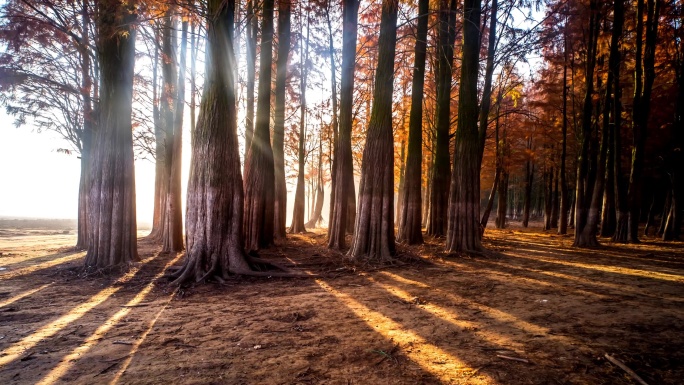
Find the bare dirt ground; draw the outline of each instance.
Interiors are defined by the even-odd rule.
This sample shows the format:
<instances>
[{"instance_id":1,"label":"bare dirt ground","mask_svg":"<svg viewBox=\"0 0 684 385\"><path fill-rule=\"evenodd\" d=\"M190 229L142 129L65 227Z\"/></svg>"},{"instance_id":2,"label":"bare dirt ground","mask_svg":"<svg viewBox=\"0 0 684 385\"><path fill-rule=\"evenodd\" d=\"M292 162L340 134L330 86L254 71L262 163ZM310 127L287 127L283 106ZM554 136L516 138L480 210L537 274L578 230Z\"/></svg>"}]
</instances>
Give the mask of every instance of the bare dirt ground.
<instances>
[{"instance_id":1,"label":"bare dirt ground","mask_svg":"<svg viewBox=\"0 0 684 385\"><path fill-rule=\"evenodd\" d=\"M318 278L297 279L236 277L222 285L213 283L175 290L163 276L167 267L181 263L182 256L159 254L159 247L141 238L139 244L142 261L123 272L107 276L79 277L83 254L69 248L75 241L73 229L2 229L0 244L0 384L67 383L216 384L636 384L635 380L603 357L607 353L620 360L650 384L681 384L684 377L684 245L648 239L640 245L615 245L604 241L605 246L594 251L571 249L572 239L532 229L488 230L484 242L489 252L480 256L449 256L442 253L442 241L431 240L423 247L400 247L400 262L393 266L353 266L325 248L325 234L318 232L292 238L261 256L319 274Z\"/></svg>"}]
</instances>

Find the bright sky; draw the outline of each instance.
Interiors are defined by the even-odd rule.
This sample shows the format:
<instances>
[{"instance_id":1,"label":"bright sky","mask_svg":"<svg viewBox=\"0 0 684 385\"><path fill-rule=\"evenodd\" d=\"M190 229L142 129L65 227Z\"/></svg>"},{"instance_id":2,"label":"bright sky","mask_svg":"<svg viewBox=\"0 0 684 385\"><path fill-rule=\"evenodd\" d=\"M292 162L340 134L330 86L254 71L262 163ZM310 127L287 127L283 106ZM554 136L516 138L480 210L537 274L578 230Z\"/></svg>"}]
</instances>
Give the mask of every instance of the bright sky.
<instances>
[{"instance_id":1,"label":"bright sky","mask_svg":"<svg viewBox=\"0 0 684 385\"><path fill-rule=\"evenodd\" d=\"M2 109L0 113L0 175L0 217L73 218L77 217L77 202L80 171L80 160L77 156L58 153L57 149L67 147L66 142L57 134L50 131L39 133L29 126L14 127L12 118ZM138 160L136 166L137 213L139 222L150 222L152 217L152 206L154 187L154 164L146 160Z\"/></svg>"}]
</instances>

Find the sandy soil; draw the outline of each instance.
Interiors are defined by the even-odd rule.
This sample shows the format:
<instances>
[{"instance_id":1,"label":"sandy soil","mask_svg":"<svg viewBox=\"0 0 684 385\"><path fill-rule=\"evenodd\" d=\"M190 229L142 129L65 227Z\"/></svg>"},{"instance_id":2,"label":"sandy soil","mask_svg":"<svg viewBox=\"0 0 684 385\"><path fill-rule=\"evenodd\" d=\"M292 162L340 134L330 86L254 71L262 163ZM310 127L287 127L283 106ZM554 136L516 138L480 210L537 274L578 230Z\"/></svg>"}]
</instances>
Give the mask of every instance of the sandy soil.
<instances>
[{"instance_id":1,"label":"sandy soil","mask_svg":"<svg viewBox=\"0 0 684 385\"><path fill-rule=\"evenodd\" d=\"M651 239L638 246L607 244L599 250L582 251L570 248L571 239L535 230L488 230L485 241L486 256L444 256L439 241L415 248L400 247L401 262L393 266L353 266L324 247L325 235L318 233L292 237L285 243L261 255L319 275L319 279L235 278L223 285L209 284L180 289L169 286L163 275L167 267L181 262L182 256L160 254L158 247L143 239L139 243L142 261L116 275L79 277L83 254L70 249L76 238L71 234L17 234L6 229L0 239L0 384L43 383L326 384L632 384L636 381L603 357L608 353L624 363L650 384L678 384L684 376L684 249L682 243L666 244Z\"/></svg>"}]
</instances>

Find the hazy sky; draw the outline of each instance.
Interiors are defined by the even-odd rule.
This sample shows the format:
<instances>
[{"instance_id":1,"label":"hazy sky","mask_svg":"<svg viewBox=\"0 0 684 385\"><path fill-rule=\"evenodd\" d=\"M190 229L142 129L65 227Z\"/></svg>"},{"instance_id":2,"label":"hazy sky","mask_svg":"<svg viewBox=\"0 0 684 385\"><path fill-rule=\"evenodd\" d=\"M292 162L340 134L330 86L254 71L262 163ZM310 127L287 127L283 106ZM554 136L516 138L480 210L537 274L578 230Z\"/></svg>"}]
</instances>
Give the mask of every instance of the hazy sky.
<instances>
[{"instance_id":1,"label":"hazy sky","mask_svg":"<svg viewBox=\"0 0 684 385\"><path fill-rule=\"evenodd\" d=\"M56 151L60 148L67 148L67 143L56 133L49 131L38 133L29 125L15 128L12 117L7 116L4 109L0 109L0 216L51 218L76 218L80 162L76 154L68 155ZM136 181L138 217L140 222L151 222L154 182L154 165L148 160L138 160L136 164Z\"/></svg>"}]
</instances>

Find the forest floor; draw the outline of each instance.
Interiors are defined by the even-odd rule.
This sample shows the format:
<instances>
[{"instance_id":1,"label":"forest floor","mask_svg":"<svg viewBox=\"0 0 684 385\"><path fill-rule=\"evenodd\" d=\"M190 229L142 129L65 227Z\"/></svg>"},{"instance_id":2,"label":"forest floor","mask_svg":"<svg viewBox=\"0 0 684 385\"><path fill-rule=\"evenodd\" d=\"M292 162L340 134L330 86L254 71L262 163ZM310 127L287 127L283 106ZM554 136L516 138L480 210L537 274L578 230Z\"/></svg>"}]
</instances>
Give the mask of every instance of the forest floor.
<instances>
[{"instance_id":1,"label":"forest floor","mask_svg":"<svg viewBox=\"0 0 684 385\"><path fill-rule=\"evenodd\" d=\"M33 229L3 221L0 233L0 384L17 383L264 384L636 384L635 380L605 358L606 353L626 364L649 384L678 384L684 377L684 243L664 243L648 237L641 245L615 245L605 240L598 250L571 249L572 238L534 229L487 230L483 243L489 252L475 256L452 256L442 253L443 241L430 239L424 247L399 247L399 262L389 266L354 266L326 248L323 231L289 237L286 242L260 255L301 270L317 273L319 277L301 279L236 277L221 285L212 283L181 289L172 288L163 276L169 266L181 264L182 255L159 254L159 247L142 238L139 242L141 261L120 274L80 277L83 252L73 252L74 231L59 224Z\"/></svg>"}]
</instances>

